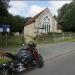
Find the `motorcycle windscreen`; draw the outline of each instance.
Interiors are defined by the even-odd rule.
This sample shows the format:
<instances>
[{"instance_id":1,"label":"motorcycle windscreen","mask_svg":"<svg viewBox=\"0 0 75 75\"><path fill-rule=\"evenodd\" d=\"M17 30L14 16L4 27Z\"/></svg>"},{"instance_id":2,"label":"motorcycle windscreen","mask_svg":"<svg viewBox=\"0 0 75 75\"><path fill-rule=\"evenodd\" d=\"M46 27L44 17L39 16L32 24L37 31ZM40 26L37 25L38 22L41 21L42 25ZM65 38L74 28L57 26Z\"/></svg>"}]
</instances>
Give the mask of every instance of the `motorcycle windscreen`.
<instances>
[{"instance_id":1,"label":"motorcycle windscreen","mask_svg":"<svg viewBox=\"0 0 75 75\"><path fill-rule=\"evenodd\" d=\"M21 49L18 54L18 57L22 59L22 58L25 59L33 57L32 56L32 54L28 51L24 49Z\"/></svg>"}]
</instances>

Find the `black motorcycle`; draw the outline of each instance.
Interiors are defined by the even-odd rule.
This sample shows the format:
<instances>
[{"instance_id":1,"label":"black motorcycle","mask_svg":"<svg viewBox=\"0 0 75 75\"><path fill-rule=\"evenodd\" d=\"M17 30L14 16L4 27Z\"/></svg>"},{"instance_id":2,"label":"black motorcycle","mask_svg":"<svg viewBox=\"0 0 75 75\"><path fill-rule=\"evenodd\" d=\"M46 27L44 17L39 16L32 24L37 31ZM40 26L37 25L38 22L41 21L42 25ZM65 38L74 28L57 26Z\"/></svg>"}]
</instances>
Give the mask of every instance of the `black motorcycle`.
<instances>
[{"instance_id":1,"label":"black motorcycle","mask_svg":"<svg viewBox=\"0 0 75 75\"><path fill-rule=\"evenodd\" d=\"M14 73L21 72L27 69L29 69L35 67L41 67L39 68L43 67L44 63L42 56L39 54L38 53L39 57L39 61L37 63L36 60L34 60L32 53L27 50L23 48L24 49L22 49L17 53L19 54L14 55L10 53L6 53L3 55L11 59L11 61L4 64L1 64L0 67L0 74L3 75L14 75ZM33 53L35 53L34 51Z\"/></svg>"}]
</instances>

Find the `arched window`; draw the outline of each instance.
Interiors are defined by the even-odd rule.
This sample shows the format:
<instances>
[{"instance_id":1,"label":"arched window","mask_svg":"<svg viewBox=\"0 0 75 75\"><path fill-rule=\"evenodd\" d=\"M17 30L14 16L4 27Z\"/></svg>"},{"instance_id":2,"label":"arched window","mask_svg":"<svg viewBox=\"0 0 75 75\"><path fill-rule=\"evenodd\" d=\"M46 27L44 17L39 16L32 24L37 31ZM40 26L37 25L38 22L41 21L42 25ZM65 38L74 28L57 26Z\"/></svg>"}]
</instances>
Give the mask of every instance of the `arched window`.
<instances>
[{"instance_id":1,"label":"arched window","mask_svg":"<svg viewBox=\"0 0 75 75\"><path fill-rule=\"evenodd\" d=\"M43 19L42 27L43 27L44 32L50 32L50 18L46 15Z\"/></svg>"}]
</instances>

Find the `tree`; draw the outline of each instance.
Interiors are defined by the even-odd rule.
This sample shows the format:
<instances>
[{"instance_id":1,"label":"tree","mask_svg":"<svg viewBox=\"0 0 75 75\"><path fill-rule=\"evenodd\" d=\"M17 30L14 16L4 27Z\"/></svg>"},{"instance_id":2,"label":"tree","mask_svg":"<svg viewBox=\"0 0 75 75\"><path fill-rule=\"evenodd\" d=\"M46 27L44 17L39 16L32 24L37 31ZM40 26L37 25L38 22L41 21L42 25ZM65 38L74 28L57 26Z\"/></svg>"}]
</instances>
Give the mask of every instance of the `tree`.
<instances>
[{"instance_id":1,"label":"tree","mask_svg":"<svg viewBox=\"0 0 75 75\"><path fill-rule=\"evenodd\" d=\"M26 22L27 22L30 17L25 18L17 15L18 16L10 16L11 18L9 21L10 26L11 24L11 31L14 32L20 32L21 33L22 32Z\"/></svg>"},{"instance_id":2,"label":"tree","mask_svg":"<svg viewBox=\"0 0 75 75\"><path fill-rule=\"evenodd\" d=\"M58 21L62 27L63 32L64 31L68 31L75 32L75 2L71 2L70 4L66 4L62 7L61 8L60 10L59 8L58 17Z\"/></svg>"},{"instance_id":3,"label":"tree","mask_svg":"<svg viewBox=\"0 0 75 75\"><path fill-rule=\"evenodd\" d=\"M4 3L0 2L0 16L8 16L8 12L6 6L5 8Z\"/></svg>"},{"instance_id":4,"label":"tree","mask_svg":"<svg viewBox=\"0 0 75 75\"><path fill-rule=\"evenodd\" d=\"M52 16L56 19L54 20L57 20L57 16L56 15Z\"/></svg>"},{"instance_id":5,"label":"tree","mask_svg":"<svg viewBox=\"0 0 75 75\"><path fill-rule=\"evenodd\" d=\"M14 16L10 14L9 13L7 10L8 6L9 8L8 1L7 0L3 0L1 1L0 2L0 25L1 25L5 24L5 25L8 24L6 25L10 25L11 29L11 32L20 32L21 33L25 25L25 24L30 17L25 18L17 15L15 16Z\"/></svg>"},{"instance_id":6,"label":"tree","mask_svg":"<svg viewBox=\"0 0 75 75\"><path fill-rule=\"evenodd\" d=\"M6 9L10 6L8 5L10 1L10 0L1 0L0 2L4 4L4 5Z\"/></svg>"}]
</instances>

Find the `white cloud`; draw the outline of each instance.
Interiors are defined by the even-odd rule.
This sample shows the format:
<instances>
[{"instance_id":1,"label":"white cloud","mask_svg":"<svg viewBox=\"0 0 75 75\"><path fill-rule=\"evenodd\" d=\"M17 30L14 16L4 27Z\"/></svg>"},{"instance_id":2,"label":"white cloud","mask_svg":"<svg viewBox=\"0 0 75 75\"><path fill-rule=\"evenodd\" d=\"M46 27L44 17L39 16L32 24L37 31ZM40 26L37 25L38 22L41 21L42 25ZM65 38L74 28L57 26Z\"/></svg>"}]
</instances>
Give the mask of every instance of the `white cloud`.
<instances>
[{"instance_id":1,"label":"white cloud","mask_svg":"<svg viewBox=\"0 0 75 75\"><path fill-rule=\"evenodd\" d=\"M11 5L11 8L8 9L9 13L13 14L14 15L18 15L22 14L22 11L24 11L27 5L25 1L10 1L9 5Z\"/></svg>"},{"instance_id":2,"label":"white cloud","mask_svg":"<svg viewBox=\"0 0 75 75\"><path fill-rule=\"evenodd\" d=\"M54 16L54 14L57 15L58 9L62 7L64 4L72 2L70 1L49 1L50 6L49 7L51 11L53 14Z\"/></svg>"},{"instance_id":3,"label":"white cloud","mask_svg":"<svg viewBox=\"0 0 75 75\"><path fill-rule=\"evenodd\" d=\"M11 5L11 8L8 9L9 13L13 14L14 15L29 16L33 16L37 14L43 10L44 8L45 7L41 7L35 4L34 5L30 5L30 2L29 4L27 3L25 2L27 1L10 1L9 5ZM34 3L33 1L32 3Z\"/></svg>"},{"instance_id":4,"label":"white cloud","mask_svg":"<svg viewBox=\"0 0 75 75\"><path fill-rule=\"evenodd\" d=\"M12 7L8 9L9 13L13 14L14 15L28 16L33 16L37 14L47 7L48 7L53 15L55 15L53 14L57 15L57 9L61 7L63 6L61 5L64 5L66 3L70 3L71 1L47 1L45 4L45 0L43 3L46 5L42 6L40 3L40 2L39 0L39 5L37 2L33 1L34 2L30 1L32 2L24 1L10 1L10 3L9 3ZM48 2L48 4L46 3Z\"/></svg>"},{"instance_id":5,"label":"white cloud","mask_svg":"<svg viewBox=\"0 0 75 75\"><path fill-rule=\"evenodd\" d=\"M37 14L43 10L45 9L45 7L41 7L36 5L32 5L29 11L29 15L32 16L36 15Z\"/></svg>"}]
</instances>

